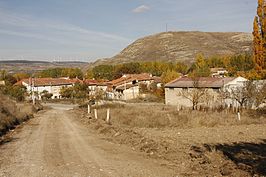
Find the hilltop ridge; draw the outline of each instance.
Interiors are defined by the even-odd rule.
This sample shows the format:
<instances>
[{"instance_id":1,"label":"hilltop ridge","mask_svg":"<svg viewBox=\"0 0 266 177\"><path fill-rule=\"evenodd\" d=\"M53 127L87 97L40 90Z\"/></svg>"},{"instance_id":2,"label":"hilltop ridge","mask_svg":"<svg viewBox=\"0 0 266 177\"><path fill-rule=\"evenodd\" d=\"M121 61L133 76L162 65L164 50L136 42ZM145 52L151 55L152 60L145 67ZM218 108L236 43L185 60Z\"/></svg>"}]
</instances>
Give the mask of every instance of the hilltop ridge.
<instances>
[{"instance_id":1,"label":"hilltop ridge","mask_svg":"<svg viewBox=\"0 0 266 177\"><path fill-rule=\"evenodd\" d=\"M191 62L195 57L197 53L202 53L206 56L223 55L230 55L252 51L252 33L236 32L211 32L189 31L180 31L178 32L165 32L151 35L138 39L124 49L118 54L113 57L109 58L101 59L97 60L93 65L106 64L114 64L131 62L136 61L182 61Z\"/></svg>"}]
</instances>

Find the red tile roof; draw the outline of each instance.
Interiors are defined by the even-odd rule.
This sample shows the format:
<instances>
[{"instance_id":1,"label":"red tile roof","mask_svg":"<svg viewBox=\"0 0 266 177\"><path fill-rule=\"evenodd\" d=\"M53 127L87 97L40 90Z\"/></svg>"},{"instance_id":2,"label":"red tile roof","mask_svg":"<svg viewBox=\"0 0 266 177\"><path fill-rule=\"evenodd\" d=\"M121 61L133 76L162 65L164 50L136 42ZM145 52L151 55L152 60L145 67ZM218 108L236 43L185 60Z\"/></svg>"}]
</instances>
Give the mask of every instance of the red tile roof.
<instances>
[{"instance_id":1,"label":"red tile roof","mask_svg":"<svg viewBox=\"0 0 266 177\"><path fill-rule=\"evenodd\" d=\"M97 80L91 79L87 79L82 81L84 82L82 83L89 85L106 86L107 84L107 82L103 80Z\"/></svg>"},{"instance_id":2,"label":"red tile roof","mask_svg":"<svg viewBox=\"0 0 266 177\"><path fill-rule=\"evenodd\" d=\"M148 80L154 80L154 79L150 74L146 73L141 73L143 74L125 74L124 76L117 79L113 80L107 83L110 85L114 86L118 86L122 84L124 84L124 82L131 82L135 80L141 81Z\"/></svg>"},{"instance_id":3,"label":"red tile roof","mask_svg":"<svg viewBox=\"0 0 266 177\"><path fill-rule=\"evenodd\" d=\"M95 85L99 82L97 80L91 79L85 79L87 80L83 80L83 84L84 83L88 85Z\"/></svg>"},{"instance_id":4,"label":"red tile roof","mask_svg":"<svg viewBox=\"0 0 266 177\"><path fill-rule=\"evenodd\" d=\"M29 84L27 85L42 86L50 86L67 85L71 85L77 83L81 83L82 81L78 79L59 78L30 78L28 79L24 79L16 83L16 85L18 85L24 83Z\"/></svg>"}]
</instances>

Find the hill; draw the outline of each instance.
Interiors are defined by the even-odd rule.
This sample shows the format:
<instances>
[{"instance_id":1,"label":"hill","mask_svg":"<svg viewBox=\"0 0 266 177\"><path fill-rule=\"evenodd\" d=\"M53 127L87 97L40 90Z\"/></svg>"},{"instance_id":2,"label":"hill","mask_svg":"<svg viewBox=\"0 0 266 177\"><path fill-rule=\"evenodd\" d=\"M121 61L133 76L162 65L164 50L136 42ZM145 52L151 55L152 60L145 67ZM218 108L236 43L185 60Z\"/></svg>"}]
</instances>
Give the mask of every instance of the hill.
<instances>
[{"instance_id":1,"label":"hill","mask_svg":"<svg viewBox=\"0 0 266 177\"><path fill-rule=\"evenodd\" d=\"M33 73L39 71L45 70L46 69L59 67L64 68L81 68L81 69L88 64L87 62L75 61L60 61L56 62L42 61L21 60L0 60L0 70L5 70L9 72L10 73L16 73L20 72Z\"/></svg>"},{"instance_id":2,"label":"hill","mask_svg":"<svg viewBox=\"0 0 266 177\"><path fill-rule=\"evenodd\" d=\"M206 56L221 55L229 55L241 53L246 52L251 52L252 48L252 34L248 33L236 32L204 32L193 31L189 32L166 32L153 35L138 39L127 47L114 57L97 60L93 65L108 64L112 64L125 63L135 61L186 61L191 62L195 57L196 53L202 53Z\"/></svg>"}]
</instances>

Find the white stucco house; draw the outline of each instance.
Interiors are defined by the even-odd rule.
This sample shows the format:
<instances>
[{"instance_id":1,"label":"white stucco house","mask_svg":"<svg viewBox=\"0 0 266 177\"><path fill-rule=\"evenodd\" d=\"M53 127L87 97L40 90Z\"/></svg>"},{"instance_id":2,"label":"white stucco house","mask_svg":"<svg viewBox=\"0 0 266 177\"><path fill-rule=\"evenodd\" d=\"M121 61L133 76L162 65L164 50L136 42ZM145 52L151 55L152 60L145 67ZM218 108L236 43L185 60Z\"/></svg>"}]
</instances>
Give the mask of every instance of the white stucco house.
<instances>
[{"instance_id":1,"label":"white stucco house","mask_svg":"<svg viewBox=\"0 0 266 177\"><path fill-rule=\"evenodd\" d=\"M209 77L202 77L194 79L187 77L181 77L170 82L165 85L165 104L170 105L176 105L184 107L192 107L192 102L188 97L193 93L198 94L202 94L198 91L205 91L201 99L203 99L199 105L210 107L214 106L223 105L237 106L238 103L234 100L230 99L222 99L220 94L222 90L230 90L234 89L238 87L243 87L246 81L249 81L242 77L227 77L223 78Z\"/></svg>"},{"instance_id":2,"label":"white stucco house","mask_svg":"<svg viewBox=\"0 0 266 177\"><path fill-rule=\"evenodd\" d=\"M158 77L154 77L150 74L146 73L141 73L143 74L126 74L122 76L123 77L111 81L106 84L108 84L107 93L106 91L107 98L112 99L124 100L128 100L132 99L137 98L140 96L140 84L143 84L148 87L153 83L159 84L160 79L159 81Z\"/></svg>"},{"instance_id":3,"label":"white stucco house","mask_svg":"<svg viewBox=\"0 0 266 177\"><path fill-rule=\"evenodd\" d=\"M99 81L92 79L85 79L87 80L83 80L83 83L87 85L89 90L89 94L92 98L96 96L97 94L101 94L105 95L105 94L107 90L107 83L103 81Z\"/></svg>"},{"instance_id":4,"label":"white stucco house","mask_svg":"<svg viewBox=\"0 0 266 177\"><path fill-rule=\"evenodd\" d=\"M47 92L52 94L52 99L57 99L61 98L60 91L62 87L70 87L74 86L74 84L81 82L79 79L60 78L30 78L28 79L24 79L17 83L15 84L17 85L21 85L25 86L27 91L29 94L33 93L37 94L35 99L41 99L41 94L43 91L47 91Z\"/></svg>"}]
</instances>

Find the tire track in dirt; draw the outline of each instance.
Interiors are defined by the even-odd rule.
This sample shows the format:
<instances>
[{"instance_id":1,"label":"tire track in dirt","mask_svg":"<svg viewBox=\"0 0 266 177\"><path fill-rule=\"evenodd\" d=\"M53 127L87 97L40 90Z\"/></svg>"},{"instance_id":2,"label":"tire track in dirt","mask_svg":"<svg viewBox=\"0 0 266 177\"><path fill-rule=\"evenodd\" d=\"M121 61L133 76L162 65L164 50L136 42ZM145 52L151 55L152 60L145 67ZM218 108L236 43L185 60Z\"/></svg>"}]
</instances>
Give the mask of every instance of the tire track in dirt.
<instances>
[{"instance_id":1,"label":"tire track in dirt","mask_svg":"<svg viewBox=\"0 0 266 177\"><path fill-rule=\"evenodd\" d=\"M113 177L126 176L174 176L173 170L160 165L156 160L148 159L141 153L135 152L127 147L114 144L103 140L89 130L78 122L73 119L74 114L62 109L50 109L37 114L33 119L12 134L13 141L0 146L0 177L9 176L47 176L56 177L81 176L102 177L109 176Z\"/></svg>"}]
</instances>

